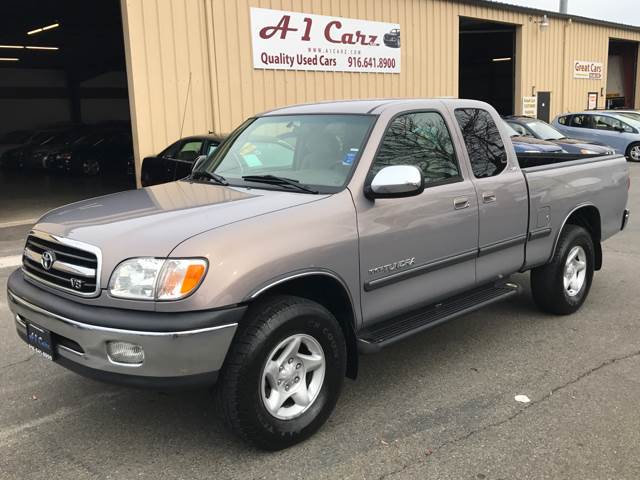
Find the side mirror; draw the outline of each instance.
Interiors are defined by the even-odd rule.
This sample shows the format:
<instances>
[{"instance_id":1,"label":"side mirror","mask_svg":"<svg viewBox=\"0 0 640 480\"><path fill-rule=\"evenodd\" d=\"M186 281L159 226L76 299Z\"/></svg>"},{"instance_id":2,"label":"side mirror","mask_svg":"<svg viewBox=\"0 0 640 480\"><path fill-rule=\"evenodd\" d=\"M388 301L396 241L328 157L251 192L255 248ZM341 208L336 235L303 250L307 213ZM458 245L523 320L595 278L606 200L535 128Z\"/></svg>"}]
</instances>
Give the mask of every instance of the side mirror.
<instances>
[{"instance_id":1,"label":"side mirror","mask_svg":"<svg viewBox=\"0 0 640 480\"><path fill-rule=\"evenodd\" d=\"M202 165L207 158L207 156L205 155L201 155L197 157L196 158L193 164L192 171L193 172L198 171L200 166Z\"/></svg>"},{"instance_id":2,"label":"side mirror","mask_svg":"<svg viewBox=\"0 0 640 480\"><path fill-rule=\"evenodd\" d=\"M366 197L370 199L381 198L397 198L408 197L418 195L424 191L424 178L422 172L417 167L408 165L400 165L396 166L388 166L381 169L374 177L370 184L366 185L364 192Z\"/></svg>"}]
</instances>

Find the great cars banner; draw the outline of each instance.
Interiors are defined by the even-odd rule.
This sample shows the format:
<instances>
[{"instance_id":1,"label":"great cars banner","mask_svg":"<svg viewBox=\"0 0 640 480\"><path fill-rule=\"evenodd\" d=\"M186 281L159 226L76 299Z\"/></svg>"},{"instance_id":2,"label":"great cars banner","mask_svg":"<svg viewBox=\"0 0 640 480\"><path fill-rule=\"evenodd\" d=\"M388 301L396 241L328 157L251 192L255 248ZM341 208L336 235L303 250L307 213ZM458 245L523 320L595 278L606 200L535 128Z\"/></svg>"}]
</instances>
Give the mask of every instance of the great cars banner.
<instances>
[{"instance_id":1,"label":"great cars banner","mask_svg":"<svg viewBox=\"0 0 640 480\"><path fill-rule=\"evenodd\" d=\"M251 26L254 69L263 69L335 71L361 72L400 73L400 51L401 45L399 24L370 21L258 8L251 8Z\"/></svg>"}]
</instances>

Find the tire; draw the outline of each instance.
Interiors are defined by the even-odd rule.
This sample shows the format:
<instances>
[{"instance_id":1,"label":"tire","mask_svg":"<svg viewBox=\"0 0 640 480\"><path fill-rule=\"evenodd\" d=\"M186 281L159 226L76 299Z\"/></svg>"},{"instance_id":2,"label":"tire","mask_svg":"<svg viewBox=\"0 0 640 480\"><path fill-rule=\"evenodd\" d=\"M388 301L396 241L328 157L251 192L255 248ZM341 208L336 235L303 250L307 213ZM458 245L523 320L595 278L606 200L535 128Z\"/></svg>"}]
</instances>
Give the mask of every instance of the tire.
<instances>
[{"instance_id":1,"label":"tire","mask_svg":"<svg viewBox=\"0 0 640 480\"><path fill-rule=\"evenodd\" d=\"M532 270L530 279L533 298L538 307L546 312L561 315L568 315L578 310L584 302L589 292L594 272L594 260L595 256L593 241L590 235L583 227L569 224L562 231L553 257L550 263ZM565 273L572 278L565 279ZM571 255L574 261L568 262ZM580 263L584 263L584 267L580 267ZM569 263L573 263L570 268Z\"/></svg>"},{"instance_id":2,"label":"tire","mask_svg":"<svg viewBox=\"0 0 640 480\"><path fill-rule=\"evenodd\" d=\"M628 160L634 162L640 162L640 142L636 142L632 143L628 146L625 154Z\"/></svg>"},{"instance_id":3,"label":"tire","mask_svg":"<svg viewBox=\"0 0 640 480\"><path fill-rule=\"evenodd\" d=\"M331 313L321 305L303 298L288 296L279 296L270 298L251 307L241 328L237 333L222 370L217 389L218 400L226 422L230 429L245 441L261 449L274 451L286 448L308 438L322 426L331 414L341 391L346 369L346 345L341 327ZM301 340L296 355L282 355L296 343L288 343L292 338ZM302 397L310 402L305 408L295 402ZM318 367L318 355L324 355L324 367ZM284 398L290 395L279 409L277 398ZM302 395L303 387L307 392L307 398Z\"/></svg>"}]
</instances>

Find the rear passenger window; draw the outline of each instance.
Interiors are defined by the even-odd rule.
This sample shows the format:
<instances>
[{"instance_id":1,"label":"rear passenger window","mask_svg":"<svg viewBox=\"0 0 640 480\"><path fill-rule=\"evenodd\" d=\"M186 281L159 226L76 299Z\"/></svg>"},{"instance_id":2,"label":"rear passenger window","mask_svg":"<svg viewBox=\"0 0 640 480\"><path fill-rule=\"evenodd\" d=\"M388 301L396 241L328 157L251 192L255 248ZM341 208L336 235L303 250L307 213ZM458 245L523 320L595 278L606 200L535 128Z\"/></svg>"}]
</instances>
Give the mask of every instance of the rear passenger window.
<instances>
[{"instance_id":1,"label":"rear passenger window","mask_svg":"<svg viewBox=\"0 0 640 480\"><path fill-rule=\"evenodd\" d=\"M571 117L570 127L584 128L587 128L588 117L586 115L578 114L580 115L575 115Z\"/></svg>"},{"instance_id":2,"label":"rear passenger window","mask_svg":"<svg viewBox=\"0 0 640 480\"><path fill-rule=\"evenodd\" d=\"M490 114L485 110L473 108L455 109L455 115L460 127L467 149L473 173L476 178L484 178L497 175L503 171L507 164L507 154L499 131Z\"/></svg>"},{"instance_id":3,"label":"rear passenger window","mask_svg":"<svg viewBox=\"0 0 640 480\"><path fill-rule=\"evenodd\" d=\"M417 112L400 115L392 121L383 139L369 174L369 178L373 178L378 171L387 166L398 165L412 165L418 167L422 172L425 178L425 186L433 185L459 179L460 172L451 137L443 118L438 112Z\"/></svg>"}]
</instances>

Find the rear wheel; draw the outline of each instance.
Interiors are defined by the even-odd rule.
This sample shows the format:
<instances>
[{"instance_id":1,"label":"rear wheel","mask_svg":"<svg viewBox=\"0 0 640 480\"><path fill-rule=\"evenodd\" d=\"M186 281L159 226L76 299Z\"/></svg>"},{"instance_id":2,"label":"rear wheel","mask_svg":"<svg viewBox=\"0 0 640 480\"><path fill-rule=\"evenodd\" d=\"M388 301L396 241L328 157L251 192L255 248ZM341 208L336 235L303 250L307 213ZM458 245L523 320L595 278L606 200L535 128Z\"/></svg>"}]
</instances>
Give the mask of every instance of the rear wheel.
<instances>
[{"instance_id":1,"label":"rear wheel","mask_svg":"<svg viewBox=\"0 0 640 480\"><path fill-rule=\"evenodd\" d=\"M543 310L551 313L565 315L577 311L584 302L590 289L594 271L594 248L593 241L589 233L582 227L575 225L566 225L560 236L552 261L544 266L536 268L531 271L531 285L533 298L536 304Z\"/></svg>"},{"instance_id":2,"label":"rear wheel","mask_svg":"<svg viewBox=\"0 0 640 480\"><path fill-rule=\"evenodd\" d=\"M640 142L637 142L630 144L627 149L626 154L627 159L634 162L640 162Z\"/></svg>"},{"instance_id":3,"label":"rear wheel","mask_svg":"<svg viewBox=\"0 0 640 480\"><path fill-rule=\"evenodd\" d=\"M241 330L234 341L221 375L217 393L226 422L233 431L246 441L264 450L280 450L306 439L321 427L332 412L341 390L346 368L346 346L341 328L331 313L319 304L299 297L279 296L267 300L252 307Z\"/></svg>"}]
</instances>

